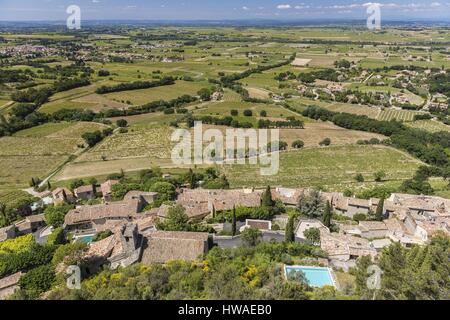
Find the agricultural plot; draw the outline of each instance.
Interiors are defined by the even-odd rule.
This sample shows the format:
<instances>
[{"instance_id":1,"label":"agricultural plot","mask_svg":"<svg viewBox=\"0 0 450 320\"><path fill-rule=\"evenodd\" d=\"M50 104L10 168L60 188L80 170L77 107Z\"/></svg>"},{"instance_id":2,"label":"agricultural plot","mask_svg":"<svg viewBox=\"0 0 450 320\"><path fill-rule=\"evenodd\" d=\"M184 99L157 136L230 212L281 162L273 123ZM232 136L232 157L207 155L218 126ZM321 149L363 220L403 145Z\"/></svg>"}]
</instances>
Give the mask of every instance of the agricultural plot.
<instances>
[{"instance_id":1,"label":"agricultural plot","mask_svg":"<svg viewBox=\"0 0 450 320\"><path fill-rule=\"evenodd\" d=\"M408 123L407 126L424 130L431 132L436 132L445 131L450 132L450 126L446 125L443 123L438 121L432 120L419 120L421 121L416 121Z\"/></svg>"},{"instance_id":2,"label":"agricultural plot","mask_svg":"<svg viewBox=\"0 0 450 320\"><path fill-rule=\"evenodd\" d=\"M401 121L410 122L414 120L414 115L419 114L421 113L406 110L390 109L385 109L383 110L382 110L378 117L378 120L385 121L397 120Z\"/></svg>"},{"instance_id":3,"label":"agricultural plot","mask_svg":"<svg viewBox=\"0 0 450 320\"><path fill-rule=\"evenodd\" d=\"M261 176L259 166L249 165L226 165L222 167L229 180L232 187L263 187L269 185L273 186L300 187L316 186L342 191L357 184L354 179L355 174L361 173L366 179L366 183L374 183L373 173L383 170L387 175L386 180L402 180L411 178L421 163L408 155L389 147L375 146L337 146L339 147L315 148L306 149L299 151L288 151L280 154L280 170L278 175L270 176Z\"/></svg>"},{"instance_id":4,"label":"agricultural plot","mask_svg":"<svg viewBox=\"0 0 450 320\"><path fill-rule=\"evenodd\" d=\"M110 100L126 103L130 102L134 105L142 105L153 101L162 100L169 100L177 98L183 95L196 95L199 90L206 87L212 86L206 82L177 81L177 83L173 85L147 89L127 91L107 94L104 96Z\"/></svg>"},{"instance_id":5,"label":"agricultural plot","mask_svg":"<svg viewBox=\"0 0 450 320\"><path fill-rule=\"evenodd\" d=\"M0 189L11 189L27 187L29 182L32 177L36 177L43 178L50 173L67 160L69 156L81 151L77 146L83 143L82 134L86 132L104 128L104 125L89 123L78 123L69 125L65 124L56 125L52 124L48 124L19 132L14 137L4 137L0 138L0 160L2 164L0 167Z\"/></svg>"}]
</instances>

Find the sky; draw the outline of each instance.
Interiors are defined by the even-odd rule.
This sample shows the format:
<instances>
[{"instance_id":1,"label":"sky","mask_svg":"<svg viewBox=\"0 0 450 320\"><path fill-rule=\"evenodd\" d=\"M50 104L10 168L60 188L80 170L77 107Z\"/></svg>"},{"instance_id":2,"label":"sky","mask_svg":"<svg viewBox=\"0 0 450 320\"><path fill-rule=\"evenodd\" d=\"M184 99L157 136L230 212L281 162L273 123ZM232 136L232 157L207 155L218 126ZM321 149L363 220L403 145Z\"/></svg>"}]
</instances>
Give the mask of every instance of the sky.
<instances>
[{"instance_id":1,"label":"sky","mask_svg":"<svg viewBox=\"0 0 450 320\"><path fill-rule=\"evenodd\" d=\"M78 5L81 10L81 18L87 20L248 20L253 19L300 20L323 19L330 20L353 19L364 19L368 18L367 7L370 3L365 0L283 0L279 1L269 0L0 0L0 21L61 21L66 20L68 16L66 10L69 5ZM450 0L376 0L380 5L382 19L397 20L450 20Z\"/></svg>"}]
</instances>

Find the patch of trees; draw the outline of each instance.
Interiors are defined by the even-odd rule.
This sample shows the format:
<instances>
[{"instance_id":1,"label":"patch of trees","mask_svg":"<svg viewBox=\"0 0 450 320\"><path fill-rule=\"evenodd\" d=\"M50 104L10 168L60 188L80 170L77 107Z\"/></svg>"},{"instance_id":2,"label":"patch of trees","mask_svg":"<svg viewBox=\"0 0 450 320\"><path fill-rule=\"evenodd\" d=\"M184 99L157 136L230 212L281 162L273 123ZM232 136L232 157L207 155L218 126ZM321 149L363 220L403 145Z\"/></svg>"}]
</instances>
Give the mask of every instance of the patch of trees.
<instances>
[{"instance_id":1,"label":"patch of trees","mask_svg":"<svg viewBox=\"0 0 450 320\"><path fill-rule=\"evenodd\" d=\"M97 130L98 131L84 133L82 136L82 137L88 145L89 147L93 147L100 142L106 137L101 131Z\"/></svg>"},{"instance_id":2,"label":"patch of trees","mask_svg":"<svg viewBox=\"0 0 450 320\"><path fill-rule=\"evenodd\" d=\"M375 263L380 267L383 272L381 279L381 287L378 291L367 288L367 268L374 263L369 256L363 257L358 260L357 266L352 272L356 279L356 293L361 299L400 300L447 300L450 296L450 292L448 284L448 280L450 276L450 270L448 267L448 256L450 248L450 238L443 236L437 236L431 240L431 244L424 246L415 246L410 249L403 248L400 243L396 243L390 246L383 251Z\"/></svg>"},{"instance_id":3,"label":"patch of trees","mask_svg":"<svg viewBox=\"0 0 450 320\"><path fill-rule=\"evenodd\" d=\"M103 86L97 89L96 92L98 94L103 94L117 92L133 90L141 89L145 89L163 86L171 85L175 84L175 79L172 77L163 77L162 79L155 81L138 81L127 83L122 83L117 85L109 86Z\"/></svg>"},{"instance_id":4,"label":"patch of trees","mask_svg":"<svg viewBox=\"0 0 450 320\"><path fill-rule=\"evenodd\" d=\"M34 73L28 69L24 70L7 70L9 69L3 70L4 69L0 70L0 83L15 83L22 82L20 83L26 82L31 79L32 74Z\"/></svg>"},{"instance_id":5,"label":"patch of trees","mask_svg":"<svg viewBox=\"0 0 450 320\"><path fill-rule=\"evenodd\" d=\"M194 117L193 116L191 123L195 122L196 121L200 121L204 123L205 124L210 124L214 125L227 126L235 128L253 128L253 124L249 122L239 122L238 120L232 119L234 118L230 116L220 117L215 117L207 115L204 116Z\"/></svg>"},{"instance_id":6,"label":"patch of trees","mask_svg":"<svg viewBox=\"0 0 450 320\"><path fill-rule=\"evenodd\" d=\"M20 271L24 271L25 272L34 268L47 264L52 260L53 254L56 248L55 246L47 245L42 246L38 244L33 244L30 249L25 251L0 254L0 278L13 274Z\"/></svg>"},{"instance_id":7,"label":"patch of trees","mask_svg":"<svg viewBox=\"0 0 450 320\"><path fill-rule=\"evenodd\" d=\"M70 90L81 87L87 86L91 84L90 80L87 78L83 78L79 79L69 79L61 80L57 82L54 84L54 88L55 92L61 92Z\"/></svg>"},{"instance_id":8,"label":"patch of trees","mask_svg":"<svg viewBox=\"0 0 450 320\"><path fill-rule=\"evenodd\" d=\"M258 128L287 128L304 129L304 122L293 117L288 117L286 121L273 121L266 119L260 119L258 122Z\"/></svg>"}]
</instances>

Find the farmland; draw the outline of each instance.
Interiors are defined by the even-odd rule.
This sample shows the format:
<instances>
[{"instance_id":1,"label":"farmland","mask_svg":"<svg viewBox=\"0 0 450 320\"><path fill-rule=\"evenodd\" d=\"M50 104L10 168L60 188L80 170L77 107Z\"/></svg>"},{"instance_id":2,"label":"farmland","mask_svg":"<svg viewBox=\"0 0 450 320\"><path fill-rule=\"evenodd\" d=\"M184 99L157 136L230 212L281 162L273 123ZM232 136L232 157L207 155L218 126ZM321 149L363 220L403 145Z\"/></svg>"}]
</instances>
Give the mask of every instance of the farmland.
<instances>
[{"instance_id":1,"label":"farmland","mask_svg":"<svg viewBox=\"0 0 450 320\"><path fill-rule=\"evenodd\" d=\"M49 45L51 54L46 59L39 56L32 65L16 57L3 70L28 71L30 79L23 88L17 84L7 84L0 87L0 111L8 120L17 102L10 102L14 91L24 92L30 88L42 89L50 88L62 79L88 78L90 83L53 93L36 111L49 116L48 123L15 132L0 139L2 163L0 184L2 189L16 189L26 187L31 177L44 177L59 168L51 182L56 183L80 177L106 175L123 170L130 172L155 166L176 170L170 159L171 146L170 136L175 127L186 128L186 115L194 118L209 117L215 119L232 118L235 124L257 127L260 120L282 122L293 118L304 123L304 129L280 128L280 139L288 144L289 153L283 154L283 162L294 169L283 168L279 181L286 179L288 184L340 186L351 183L352 178L344 173L360 171L370 180L370 175L380 167L389 173L389 183L407 178L414 173L417 163L392 149L379 146L357 146L363 141L387 139L383 135L340 128L330 123L311 119L301 115L307 106L314 105L335 112L366 116L372 119L388 121L397 120L405 122L408 126L434 132L449 129L439 120L414 121L416 115L430 113L424 106L431 101L424 70L403 70L413 66L450 67L447 55L441 50L429 50L410 43L434 36L438 44L449 40L447 34L433 30L416 31L389 29L383 34L351 29L287 28L281 33L275 28L242 28L225 27L220 29L187 27L180 33L169 27L145 31L129 28L117 35L100 33L83 40L88 45L77 53L83 64L77 65L59 54L65 50L57 41L78 39L76 35L46 33L5 35L10 44L57 42ZM97 90L103 86L115 87L132 83L159 81L166 77L174 77L175 84L141 89L127 89L101 94ZM91 148L79 148L82 133L107 126L115 130L113 134ZM63 121L51 119L52 115L67 110L93 112L86 114L107 125L70 122L80 120L76 117ZM170 101L184 95L194 96L196 101L168 107L164 104L145 111L135 109L156 101ZM234 186L244 186L247 178L240 168L227 166L224 170ZM332 155L350 169L336 171L336 176L329 175L324 168L328 165L335 166ZM315 161L321 168L306 175L298 172L300 162L313 165ZM292 151L291 144L300 139L306 148L301 151ZM401 98L412 103L408 111L394 101ZM211 98L202 100L198 93L203 89L211 91ZM331 147L325 150L318 145L326 138L331 138ZM252 175L247 181L266 184L259 175ZM393 168L370 162L381 157ZM127 120L127 126L122 130L115 125L118 120ZM362 38L379 44L359 44L353 41ZM227 76L237 76L237 80L227 83L223 82ZM226 130L225 126L205 125L205 127ZM403 168L397 164L403 161L409 164ZM386 45L390 40L400 48ZM398 176L393 173L400 168Z\"/></svg>"},{"instance_id":2,"label":"farmland","mask_svg":"<svg viewBox=\"0 0 450 320\"><path fill-rule=\"evenodd\" d=\"M68 160L69 156L81 152L77 145L84 144L81 135L85 132L96 129L102 128L105 126L88 123L68 124L62 123L60 124L49 124L22 131L16 135L11 137L4 137L0 138L0 157L2 165L0 167L0 189L13 190L17 188L23 188L27 187L31 178L43 178L54 170L60 165Z\"/></svg>"},{"instance_id":3,"label":"farmland","mask_svg":"<svg viewBox=\"0 0 450 320\"><path fill-rule=\"evenodd\" d=\"M284 152L280 154L280 171L278 175L264 177L259 174L259 167L248 165L227 165L223 168L233 187L245 186L250 187L263 187L267 185L293 187L303 186L304 187L311 186L324 187L331 190L343 190L358 184L354 179L356 174L361 173L366 179L366 183L374 184L373 174L381 170L387 173L387 180L401 180L411 178L413 173L421 163L403 153L386 147L352 146L339 146L327 148L311 148L299 151Z\"/></svg>"}]
</instances>

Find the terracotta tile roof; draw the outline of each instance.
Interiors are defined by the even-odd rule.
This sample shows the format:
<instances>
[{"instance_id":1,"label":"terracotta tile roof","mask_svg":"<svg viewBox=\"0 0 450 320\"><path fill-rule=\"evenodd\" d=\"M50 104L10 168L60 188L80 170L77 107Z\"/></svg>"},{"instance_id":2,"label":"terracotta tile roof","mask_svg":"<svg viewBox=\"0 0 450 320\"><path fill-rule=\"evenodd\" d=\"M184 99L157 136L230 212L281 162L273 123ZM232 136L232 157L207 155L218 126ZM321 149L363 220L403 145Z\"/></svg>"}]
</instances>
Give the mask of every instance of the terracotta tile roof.
<instances>
[{"instance_id":1,"label":"terracotta tile roof","mask_svg":"<svg viewBox=\"0 0 450 320\"><path fill-rule=\"evenodd\" d=\"M55 199L57 197L65 191L67 197L68 196L73 196L73 194L69 189L65 188L59 188L55 189L52 193L52 195Z\"/></svg>"},{"instance_id":2,"label":"terracotta tile roof","mask_svg":"<svg viewBox=\"0 0 450 320\"><path fill-rule=\"evenodd\" d=\"M302 195L305 193L305 189L300 189L280 188L275 188L277 189L272 190L272 196L274 200L279 200L283 202L285 204L293 205L297 205Z\"/></svg>"},{"instance_id":3,"label":"terracotta tile roof","mask_svg":"<svg viewBox=\"0 0 450 320\"><path fill-rule=\"evenodd\" d=\"M96 205L90 206L86 205L72 210L66 215L65 220L65 225L72 225L88 221L96 220L106 218L110 218L114 219L134 217L139 211L139 200L132 200L130 201L114 202L107 204Z\"/></svg>"},{"instance_id":4,"label":"terracotta tile roof","mask_svg":"<svg viewBox=\"0 0 450 320\"><path fill-rule=\"evenodd\" d=\"M75 194L87 193L91 193L95 190L93 190L93 186L91 185L84 185L86 186L81 186L75 189L74 190Z\"/></svg>"},{"instance_id":5,"label":"terracotta tile roof","mask_svg":"<svg viewBox=\"0 0 450 320\"><path fill-rule=\"evenodd\" d=\"M251 207L259 207L261 203L261 195L262 191L242 190L204 190L200 189L192 190L184 188L178 197L177 202L185 207L188 215L191 217L204 216L211 213L214 205L215 210L219 212L221 211L232 210L234 206Z\"/></svg>"},{"instance_id":6,"label":"terracotta tile roof","mask_svg":"<svg viewBox=\"0 0 450 320\"><path fill-rule=\"evenodd\" d=\"M388 229L384 222L376 221L360 221L359 224L360 229L361 228L362 231L385 230L389 230Z\"/></svg>"},{"instance_id":7,"label":"terracotta tile roof","mask_svg":"<svg viewBox=\"0 0 450 320\"><path fill-rule=\"evenodd\" d=\"M136 199L141 196L145 197L148 196L153 197L157 196L158 193L154 192L133 191L130 191L125 195L124 199L125 201L130 200Z\"/></svg>"},{"instance_id":8,"label":"terracotta tile roof","mask_svg":"<svg viewBox=\"0 0 450 320\"><path fill-rule=\"evenodd\" d=\"M2 290L18 284L18 283L20 279L23 274L22 272L19 272L12 275L0 279L0 290Z\"/></svg>"},{"instance_id":9,"label":"terracotta tile roof","mask_svg":"<svg viewBox=\"0 0 450 320\"><path fill-rule=\"evenodd\" d=\"M142 262L147 264L156 263L165 263L171 260L177 260L196 261L202 254L206 253L207 247L207 243L209 235L204 233L176 232L156 231L147 235L147 246L144 250L142 256Z\"/></svg>"},{"instance_id":10,"label":"terracotta tile roof","mask_svg":"<svg viewBox=\"0 0 450 320\"><path fill-rule=\"evenodd\" d=\"M374 256L377 254L376 250L371 247L369 241L365 239L348 235L336 234L335 233L331 234L321 231L321 248L325 251L331 256L340 255L364 256L367 255Z\"/></svg>"},{"instance_id":11,"label":"terracotta tile roof","mask_svg":"<svg viewBox=\"0 0 450 320\"><path fill-rule=\"evenodd\" d=\"M110 194L112 190L112 186L113 186L120 183L118 180L109 180L101 184L101 191L103 195L108 194Z\"/></svg>"}]
</instances>

